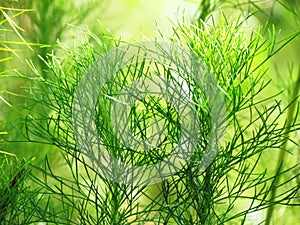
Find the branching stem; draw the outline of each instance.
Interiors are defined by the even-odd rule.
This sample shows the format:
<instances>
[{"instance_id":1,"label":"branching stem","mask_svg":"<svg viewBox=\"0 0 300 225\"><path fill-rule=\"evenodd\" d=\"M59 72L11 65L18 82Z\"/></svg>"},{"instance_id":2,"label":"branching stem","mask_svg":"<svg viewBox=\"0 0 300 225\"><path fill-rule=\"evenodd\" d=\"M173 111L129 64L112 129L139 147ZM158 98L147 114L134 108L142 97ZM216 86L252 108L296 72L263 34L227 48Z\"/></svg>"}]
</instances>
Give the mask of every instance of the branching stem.
<instances>
[{"instance_id":1,"label":"branching stem","mask_svg":"<svg viewBox=\"0 0 300 225\"><path fill-rule=\"evenodd\" d=\"M300 67L299 70L297 80L294 86L294 89L292 95L292 101L293 101L288 110L287 121L285 128L286 128L286 131L284 135L284 141L281 147L282 151L280 151L278 158L276 169L276 174L280 174L282 170L284 161L286 154L286 150L289 137L291 129L291 127L295 119L294 116L297 104L296 98L298 98L298 96L300 88ZM278 175L273 179L275 179L271 188L270 201L272 201L276 196L277 190L276 186L280 183L280 179L281 177L282 176ZM270 225L275 205L268 207L266 216L265 225Z\"/></svg>"}]
</instances>

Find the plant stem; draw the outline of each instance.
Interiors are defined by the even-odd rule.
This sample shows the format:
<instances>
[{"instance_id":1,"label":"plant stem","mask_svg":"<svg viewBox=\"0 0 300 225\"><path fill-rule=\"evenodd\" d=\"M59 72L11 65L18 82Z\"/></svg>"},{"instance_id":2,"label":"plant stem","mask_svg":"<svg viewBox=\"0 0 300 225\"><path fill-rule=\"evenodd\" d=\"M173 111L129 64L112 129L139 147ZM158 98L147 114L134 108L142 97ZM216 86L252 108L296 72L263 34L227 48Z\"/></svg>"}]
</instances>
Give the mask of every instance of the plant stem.
<instances>
[{"instance_id":1,"label":"plant stem","mask_svg":"<svg viewBox=\"0 0 300 225\"><path fill-rule=\"evenodd\" d=\"M210 0L202 0L201 3L200 3L197 11L199 11L199 15L197 19L198 24L201 24L201 21L204 21L210 12L210 9L211 5Z\"/></svg>"},{"instance_id":2,"label":"plant stem","mask_svg":"<svg viewBox=\"0 0 300 225\"><path fill-rule=\"evenodd\" d=\"M6 189L0 192L2 192L3 196L0 197L2 198L0 206L0 224L2 224L5 220L6 214L8 213L10 204L15 196L17 195L17 187L19 183L23 178L24 177L22 177L25 170L24 168L23 168L18 171L18 172L11 180L8 187L4 188Z\"/></svg>"},{"instance_id":3,"label":"plant stem","mask_svg":"<svg viewBox=\"0 0 300 225\"><path fill-rule=\"evenodd\" d=\"M279 185L281 176L278 175L283 167L283 163L285 158L287 145L292 124L294 120L294 115L296 108L297 103L296 99L298 95L300 88L300 67L299 70L297 80L295 84L292 96L292 101L293 101L288 110L286 129L286 131L284 135L284 142L283 142L281 147L282 151L280 151L278 158L276 169L276 174L277 174L271 187L271 191L270 198L271 202L276 196L277 190L277 185L278 183ZM270 225L275 205L271 205L267 210L265 225Z\"/></svg>"}]
</instances>

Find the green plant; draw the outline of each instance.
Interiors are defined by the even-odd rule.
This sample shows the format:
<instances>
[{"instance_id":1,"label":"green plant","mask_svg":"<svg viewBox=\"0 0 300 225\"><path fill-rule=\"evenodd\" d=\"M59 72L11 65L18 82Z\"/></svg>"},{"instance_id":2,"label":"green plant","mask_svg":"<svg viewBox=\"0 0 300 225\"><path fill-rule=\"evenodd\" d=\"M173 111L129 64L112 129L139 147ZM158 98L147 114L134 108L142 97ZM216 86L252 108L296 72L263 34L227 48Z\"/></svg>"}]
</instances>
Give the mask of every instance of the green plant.
<instances>
[{"instance_id":1,"label":"green plant","mask_svg":"<svg viewBox=\"0 0 300 225\"><path fill-rule=\"evenodd\" d=\"M51 159L56 151L45 160L44 167L33 166L32 182L40 188L39 193L31 202L34 210L32 221L40 221L49 224L184 224L262 224L264 220L263 212L276 205L287 206L299 206L299 163L291 160L289 165L281 166L281 162L288 154L288 149L295 147L291 134L299 129L298 117L297 86L290 102L285 106L282 101L281 92L270 96L268 72L270 61L300 35L299 30L279 40L276 31L270 30L268 24L249 31L244 24L256 14L229 19L224 12L214 16L210 14L222 1L217 1L213 7L210 1L201 1L201 11L194 24L184 20L174 23L171 37L161 36L167 41L172 53L165 51L164 44L156 41L152 43L163 60L149 60L153 54L152 48L98 36L89 31L85 32L72 48L60 43L58 51L43 58L45 65L43 71L47 70L47 78L28 60L33 76L28 77L18 74L23 78L31 80L39 85L27 88L31 96L25 96L30 111L25 120L25 134L28 141L52 145L60 148L64 163L59 165ZM182 119L176 104L150 92L147 97L138 98L133 102L125 97L128 92L136 94L135 88L125 88L146 77L160 85L160 80L167 80L184 91L194 106L199 135L194 151L186 164L179 166L176 172L153 183L122 182L126 177L116 180L109 179L110 172L117 177L125 172L113 166L102 167L97 161L97 152L93 155L88 154L85 148L93 138L88 132L81 135L83 143L78 142L78 131L73 123L78 123L82 131L92 131L102 142L98 143L117 159L130 165L153 165L169 156L179 144L183 126L192 121ZM78 89L87 74L97 76L104 71L113 73L102 86L96 78L87 84L89 93L99 93L94 105L90 106L94 113L91 118L88 111L80 111L76 103L81 93ZM210 144L215 124L211 105L220 103L219 96L215 97L205 92L211 88L221 93L226 107L226 113L216 125L226 125L225 135L219 146ZM270 160L276 151L281 151L279 166L271 171L265 168L265 160ZM127 58L122 56L122 45L140 50L143 54ZM206 164L202 164L207 146L217 150ZM128 126L133 134L132 140L125 144L122 140L126 133L124 125ZM262 213L260 221L254 221L254 213ZM74 119L74 113L84 113L79 121ZM90 121L95 121L97 130L93 131ZM122 111L122 105L130 106L128 111ZM200 71L199 77L193 75L194 69ZM87 98L82 101L89 105L91 99ZM41 107L32 109L33 104ZM198 69L202 64L205 70Z\"/></svg>"},{"instance_id":2,"label":"green plant","mask_svg":"<svg viewBox=\"0 0 300 225\"><path fill-rule=\"evenodd\" d=\"M30 158L31 157L36 157L36 162L44 158L48 150L54 147L42 148L38 145L21 143L22 135L20 131L25 123L19 111L26 103L17 96L20 95L26 95L26 90L24 91L23 86L31 85L34 80L29 77L34 76L34 71L29 70L26 61L29 61L34 66L34 70L38 70L42 77L47 77L47 68L42 59L59 50L55 47L58 42L63 43L70 41L73 35L77 36L77 29L91 19L96 20L96 15L95 11L100 10L105 1L99 0L92 0L82 3L74 1L55 0L35 1L20 1L0 1L0 13L1 19L0 26L0 102L1 130L9 131L9 135L3 136L7 141L2 143L2 148L7 148L6 152L10 152L19 156ZM103 30L99 23L96 29L94 31L102 34ZM25 74L30 79L20 79L16 78L21 74ZM29 107L39 107L36 104ZM12 142L9 140L18 140L18 142ZM10 114L10 118L5 116Z\"/></svg>"},{"instance_id":3,"label":"green plant","mask_svg":"<svg viewBox=\"0 0 300 225\"><path fill-rule=\"evenodd\" d=\"M16 155L0 150L0 153L5 154L11 155L14 156ZM4 135L8 133L6 132L0 132L0 135Z\"/></svg>"},{"instance_id":4,"label":"green plant","mask_svg":"<svg viewBox=\"0 0 300 225\"><path fill-rule=\"evenodd\" d=\"M27 185L29 170L30 170L28 166L29 162L24 161L20 162L16 157L4 156L0 156L0 197L0 223L4 225L7 224L30 224L34 211L32 207L30 207L31 201L34 197L33 192L29 191L29 187Z\"/></svg>"},{"instance_id":5,"label":"green plant","mask_svg":"<svg viewBox=\"0 0 300 225\"><path fill-rule=\"evenodd\" d=\"M49 109L50 116L38 111L27 117L26 133L28 140L46 143L60 147L65 161L64 171L54 169L48 159L43 170L39 169L47 180L34 176L35 182L43 188L45 200L50 210L45 211L39 209L41 217L50 223L83 224L143 224L147 223L158 224L248 224L252 213L265 209L275 204L288 205L299 205L293 200L297 199L299 186L295 181L300 174L293 175L279 183L273 182L284 174L291 174L296 165L273 174L267 173L259 163L265 154L270 154L288 140L287 134L300 128L295 121L290 124L282 123L285 119L285 112L290 108L281 106L278 94L271 96L265 94L269 81L264 81L266 70L265 63L292 40L299 36L299 31L280 41L276 40L276 35L270 30L268 40L264 39L263 29L252 31L250 37L245 37L242 18L232 22L221 16L220 24L202 22L196 26L184 21L174 29L174 36L170 39L171 47L179 43L185 48L188 48L208 66L211 75L217 80L219 89L223 94L227 108L226 117L226 136L216 156L204 170L199 163L209 139L211 113L209 108L210 100L197 83L194 77L185 76L175 68L153 62L148 63L132 58L128 67L116 71L117 75L108 80L101 93L96 106L96 121L101 142L114 156L130 164L150 164L162 159L162 154L146 155L138 149L125 148L116 138L110 125L115 118L110 117L112 104L117 100L113 97L109 98L105 96L117 96L124 86L130 85L132 81L143 76L160 75L178 83L174 72L186 82L188 92L197 108L197 116L203 130L198 141L196 150L190 161L174 175L156 184L148 185L121 184L108 179L86 155L76 142L72 118L72 106L76 93L76 89L82 77L96 61L99 56L110 51L104 42L90 33L86 35L95 37L96 46L84 41L76 49L63 46L64 57L52 55L46 63L53 78L45 80L38 73L35 79L41 83L43 88L37 91L30 88L33 100ZM142 113L132 109L129 114L130 121L142 121L143 125L133 122L133 129L138 137L145 135L150 130L149 119L157 123L160 119L154 119L155 115L161 115L169 125L168 142L174 145L178 142L177 130L182 126L176 119L176 114L171 106L156 98L148 98L137 104L151 111ZM275 184L280 193L270 199L269 195ZM168 154L166 143L161 149ZM42 91L43 95L35 94ZM150 161L144 161L149 156Z\"/></svg>"},{"instance_id":6,"label":"green plant","mask_svg":"<svg viewBox=\"0 0 300 225\"><path fill-rule=\"evenodd\" d=\"M20 26L24 27L27 40L32 43L40 44L34 49L34 53L29 57L34 60L36 66L42 73L45 78L47 69L41 59L44 58L54 50L57 42L63 42L67 39L70 38L68 32L71 32L73 26L78 26L84 23L84 21L88 19L96 8L96 5L98 8L103 1L98 1L90 0L85 3L76 3L75 1L55 0L56 1L48 0L43 1L30 1L20 2L20 7L25 8L34 9L29 13L26 14L19 20Z\"/></svg>"}]
</instances>

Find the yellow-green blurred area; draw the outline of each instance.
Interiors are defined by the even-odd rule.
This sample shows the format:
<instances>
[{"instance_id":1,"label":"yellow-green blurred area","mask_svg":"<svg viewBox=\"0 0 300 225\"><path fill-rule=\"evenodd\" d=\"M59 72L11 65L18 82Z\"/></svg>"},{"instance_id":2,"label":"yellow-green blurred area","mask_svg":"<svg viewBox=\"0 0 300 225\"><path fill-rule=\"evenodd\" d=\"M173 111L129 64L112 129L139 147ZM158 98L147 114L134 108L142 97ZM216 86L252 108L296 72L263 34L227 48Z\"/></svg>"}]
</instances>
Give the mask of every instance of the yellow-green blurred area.
<instances>
[{"instance_id":1,"label":"yellow-green blurred area","mask_svg":"<svg viewBox=\"0 0 300 225\"><path fill-rule=\"evenodd\" d=\"M23 96L28 96L28 86L33 88L38 85L33 78L39 74L42 79L47 79L49 70L44 60L51 55L57 55L63 60L65 55L59 55L61 46L76 46L81 44L85 41L95 41L88 34L94 34L105 43L115 42L119 39L126 42L147 41L155 39L169 41L177 25L189 20L194 27L201 14L201 0L91 0L0 0L0 154L13 154L20 158L36 158L35 163L40 164L47 154L50 161L55 162L58 169L65 166L62 158L57 147L43 144L42 137L39 143L29 143L25 138L26 134L24 112L29 115L34 113L30 109L45 110ZM263 39L268 40L273 39L278 42L300 30L300 1L294 0L280 0L250 1L224 0L210 9L205 22L212 26L217 26L223 17L235 24L238 18L243 19L249 17L242 25L246 42L255 33L260 29L265 29ZM279 92L283 92L275 98L285 107L294 99L293 95L300 65L300 36L298 35L261 68L266 70L265 82L271 80L271 84L257 97L265 98ZM288 224L297 224L300 220L299 207L277 207L275 213L276 221L273 225ZM280 149L272 149L261 157L258 169L274 172ZM300 147L294 144L287 144L288 152L285 158L286 164L293 165L299 163L300 155ZM259 224L265 216L265 211L252 212L248 224ZM300 130L292 133L291 138L295 144L300 143ZM267 52L263 52L255 60L254 65L258 65L265 59ZM236 203L246 208L249 202ZM234 180L234 174L232 174L230 179ZM271 36L274 29L275 37ZM283 124L285 120L277 121ZM278 50L282 44L278 43ZM300 173L296 169L293 173ZM245 114L243 119L248 120Z\"/></svg>"}]
</instances>

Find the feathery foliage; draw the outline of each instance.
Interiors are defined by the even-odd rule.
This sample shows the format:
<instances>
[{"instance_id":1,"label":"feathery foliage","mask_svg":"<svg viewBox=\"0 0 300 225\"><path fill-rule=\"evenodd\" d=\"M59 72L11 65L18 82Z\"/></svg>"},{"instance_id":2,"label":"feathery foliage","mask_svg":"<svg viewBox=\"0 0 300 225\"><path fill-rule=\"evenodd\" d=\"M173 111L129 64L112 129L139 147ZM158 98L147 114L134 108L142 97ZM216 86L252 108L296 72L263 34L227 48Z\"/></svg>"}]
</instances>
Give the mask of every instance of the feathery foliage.
<instances>
[{"instance_id":1,"label":"feathery foliage","mask_svg":"<svg viewBox=\"0 0 300 225\"><path fill-rule=\"evenodd\" d=\"M232 1L204 1L199 2L199 11L193 24L185 19L174 22L172 35L161 37L168 43L173 54L165 50L162 42L152 41L157 51L137 43L127 43L110 37L98 36L88 30L70 47L61 43L52 54L43 54L42 61L44 65L42 70L36 69L34 61L26 61L32 72L31 76L18 74L21 78L30 80L37 85L26 88L29 96L24 96L27 103L24 135L28 141L55 146L60 150L63 160L60 166L49 155L42 166L32 165L31 181L39 190L27 205L32 212L31 223L38 221L50 224L101 224L105 225L134 224L254 224L252 215L269 211L265 220L263 215L255 224L270 223L272 215L270 211L275 205L299 207L299 163L282 164L290 148L298 147L291 135L300 128L298 113L298 93L297 84L291 100L288 105L283 104L281 92L270 95L268 91L271 81L268 77L271 60L291 43L299 38L300 29L281 39L275 30L270 28L269 23L256 29L249 30L247 23L257 12L246 16L242 14L235 19L229 18L225 13L211 14L221 5ZM169 167L176 167L176 172L162 177L153 183L115 182L120 180L108 179L108 175L118 176L125 173L114 164L101 167L102 153L96 152L88 153L84 147L95 141L92 135L96 135L100 141L96 143L96 151L103 148L115 158L128 165L141 167L154 165L171 155L181 143L181 139L190 123L197 127L198 134L192 153L186 163L180 166L170 163ZM174 104L153 92L146 92L147 96L136 96L134 82L142 78L147 78L159 85L161 80L168 80L188 97L181 101L187 105L192 104L195 114L195 120L184 120L178 109L181 103ZM75 108L81 82L87 81L88 93L100 93L95 99L82 99L93 113ZM143 49L142 54L127 58L114 53L114 49L121 49L125 45ZM264 167L264 159L279 153L278 167L271 171ZM218 105L220 97L227 110L223 116L220 109L218 123L213 123L215 118L211 105ZM23 166L14 172L10 179L3 182L6 186L0 189L6 193L16 177L22 177ZM213 130L221 130L223 138L217 137L217 144L210 146ZM239 2L234 6L240 8L258 9L254 3L243 4ZM0 206L6 211L7 205L18 201L4 197ZM151 59L152 54L157 54L163 59L169 59L174 64ZM78 142L78 131L73 123L79 123L81 130L89 133L80 133L83 143ZM214 98L205 91L217 89L220 95ZM74 113L81 111L80 121L74 121ZM212 152L208 161L203 164L203 159L207 152ZM0 215L0 221L7 221L6 213ZM84 78L91 74L94 84ZM132 178L147 176L147 172L139 174ZM132 133L124 144L128 130ZM131 93L135 100L124 97ZM198 77L193 74L194 69L200 72ZM90 125L96 124L96 132ZM206 70L202 70L199 65L204 65ZM53 150L53 155L58 154L58 150ZM184 49L184 55L179 49Z\"/></svg>"}]
</instances>

